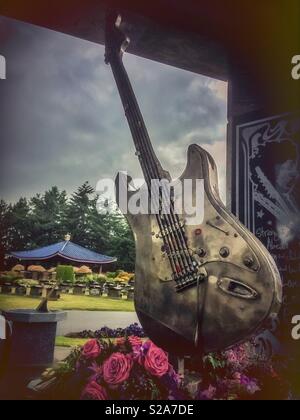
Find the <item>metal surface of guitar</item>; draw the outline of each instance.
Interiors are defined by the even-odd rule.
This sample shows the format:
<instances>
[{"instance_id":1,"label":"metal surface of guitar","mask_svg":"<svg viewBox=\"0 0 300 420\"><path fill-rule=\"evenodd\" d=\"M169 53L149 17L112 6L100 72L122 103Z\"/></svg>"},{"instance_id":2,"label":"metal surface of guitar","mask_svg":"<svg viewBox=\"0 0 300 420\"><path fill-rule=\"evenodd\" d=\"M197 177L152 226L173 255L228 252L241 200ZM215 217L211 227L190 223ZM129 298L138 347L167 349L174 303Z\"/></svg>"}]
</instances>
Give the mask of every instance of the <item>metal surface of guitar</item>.
<instances>
[{"instance_id":1,"label":"metal surface of guitar","mask_svg":"<svg viewBox=\"0 0 300 420\"><path fill-rule=\"evenodd\" d=\"M157 344L175 354L182 355L221 350L243 341L263 327L267 320L279 311L281 300L281 283L280 276L274 261L261 242L242 225L225 207L219 198L217 168L211 156L198 145L190 145L188 152L187 167L179 180L204 180L204 219L191 225L185 223L186 214L175 214L175 203L171 201L170 214L125 214L134 233L136 244L136 259L135 306L140 321L150 338ZM123 52L129 41L121 30L121 19L117 14L112 13L107 16L106 35L106 62L110 64L116 81L148 189L153 179L170 179L170 175L162 167L155 154L144 122L122 60ZM131 179L124 180L120 174L116 181L118 186L125 181L127 189ZM128 191L128 200L136 192Z\"/></svg>"}]
</instances>

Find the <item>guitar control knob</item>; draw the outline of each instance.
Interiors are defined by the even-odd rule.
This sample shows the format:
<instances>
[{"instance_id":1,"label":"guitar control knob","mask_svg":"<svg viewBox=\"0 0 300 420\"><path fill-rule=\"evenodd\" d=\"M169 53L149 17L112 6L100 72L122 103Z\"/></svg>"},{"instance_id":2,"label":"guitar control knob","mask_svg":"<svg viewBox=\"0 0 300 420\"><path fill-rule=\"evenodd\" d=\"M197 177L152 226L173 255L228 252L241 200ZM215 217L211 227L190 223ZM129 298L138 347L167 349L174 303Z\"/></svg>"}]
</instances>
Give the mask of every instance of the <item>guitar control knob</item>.
<instances>
[{"instance_id":1,"label":"guitar control knob","mask_svg":"<svg viewBox=\"0 0 300 420\"><path fill-rule=\"evenodd\" d=\"M246 256L244 259L244 263L246 267L254 269L256 268L255 266L255 262L253 257L251 256Z\"/></svg>"},{"instance_id":2,"label":"guitar control knob","mask_svg":"<svg viewBox=\"0 0 300 420\"><path fill-rule=\"evenodd\" d=\"M230 254L230 252L229 248L225 247L222 247L220 250L220 256L223 258L227 258Z\"/></svg>"},{"instance_id":3,"label":"guitar control knob","mask_svg":"<svg viewBox=\"0 0 300 420\"><path fill-rule=\"evenodd\" d=\"M205 249L204 248L200 248L197 253L199 257L203 258L204 257L205 257L207 253Z\"/></svg>"}]
</instances>

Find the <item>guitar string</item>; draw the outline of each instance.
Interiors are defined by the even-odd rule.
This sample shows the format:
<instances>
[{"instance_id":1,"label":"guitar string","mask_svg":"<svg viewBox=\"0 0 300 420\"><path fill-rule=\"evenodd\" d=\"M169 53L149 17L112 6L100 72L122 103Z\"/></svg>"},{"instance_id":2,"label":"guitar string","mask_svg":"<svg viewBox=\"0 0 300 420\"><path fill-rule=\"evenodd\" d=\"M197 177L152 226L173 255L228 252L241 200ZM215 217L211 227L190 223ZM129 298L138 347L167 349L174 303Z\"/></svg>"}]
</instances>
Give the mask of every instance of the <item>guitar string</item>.
<instances>
[{"instance_id":1,"label":"guitar string","mask_svg":"<svg viewBox=\"0 0 300 420\"><path fill-rule=\"evenodd\" d=\"M125 69L124 68L124 72L126 79L126 84L130 90L128 96L125 92L126 98L131 98L130 101L133 102L131 107L126 109L127 115L131 110L131 113L135 123L134 125L134 129L139 140L138 148L140 145L144 150L147 143L149 145L150 139L145 138L145 135L140 133L140 131L137 127L141 128L142 123L144 125L143 132L148 134L141 115L139 115L139 110L131 85ZM174 238L173 231L177 232L176 231L176 226L174 226L171 219L169 221L171 234L165 236L175 239L175 249L175 255L181 263L180 266L181 271L187 271L188 266L185 262L180 251L183 244L178 241L178 238ZM149 177L148 185L150 188L150 180L153 178L160 178L159 174L156 171L156 164L151 166L149 171L150 173L152 168L152 176L151 173ZM143 150L144 157L143 162L146 161L145 157L152 159L154 151L149 148L148 152ZM123 67L124 67L122 62L118 63ZM161 230L161 234L163 235L163 230ZM128 100L126 104L128 107ZM155 170L153 170L153 166L154 166ZM161 200L161 195L159 197Z\"/></svg>"},{"instance_id":2,"label":"guitar string","mask_svg":"<svg viewBox=\"0 0 300 420\"><path fill-rule=\"evenodd\" d=\"M170 232L171 230L170 236L173 236L177 244L176 247L180 254L181 260L185 269L184 271L190 270L195 273L195 267L187 246L186 239L182 229L178 215L177 216L177 221L173 212L174 210L173 205L175 204L171 200L171 217L166 217L170 220L168 222L171 226ZM149 146L150 139L147 132L142 116L137 111L135 113L135 109L139 109L137 103L133 103L131 110L134 114L137 112L137 115L134 115L135 122L139 125L140 128L143 123L143 130L144 134L141 135L145 139L141 139L139 132L138 133L140 144L149 149L146 156L150 157L152 166L153 175L158 178L162 179L157 171L157 166L153 156L154 153ZM136 99L128 77L125 68L124 69L124 73L126 74L127 78L126 82L129 87L130 91L128 96L134 98L136 102ZM163 185L162 190L165 199L166 197L165 190ZM182 248L184 248L183 253L184 258L182 258ZM120 59L119 64L124 67ZM180 250L177 248L178 244L180 246ZM153 167L156 169L153 171ZM176 226L177 223L178 229ZM163 231L160 232L163 234ZM187 255L185 251L187 251Z\"/></svg>"},{"instance_id":3,"label":"guitar string","mask_svg":"<svg viewBox=\"0 0 300 420\"><path fill-rule=\"evenodd\" d=\"M179 251L181 259L186 270L194 271L195 268L191 259L189 262L185 251L183 254L184 258L182 258L182 249L186 248L186 251L188 251L187 245L184 239L183 233L180 227L180 222L177 216L177 225L179 228L178 230L176 226L176 221L173 212L173 204L171 201L171 215L167 215L168 223L174 228L171 231L171 235L175 240L177 245L176 248L179 246ZM135 116L136 121L139 125L144 124L143 131L143 135L144 139L142 144L148 146L148 152L146 156L150 157L151 161L152 171L154 166L153 175L158 178L161 178L157 170L157 165L153 157L154 153L150 141L144 122L141 115ZM166 200L166 193L163 185L162 189L163 197ZM139 109L137 104L133 104L133 113L135 109ZM136 100L133 92L131 87L131 96ZM177 234L181 232L181 237ZM131 86L129 81L130 88Z\"/></svg>"},{"instance_id":4,"label":"guitar string","mask_svg":"<svg viewBox=\"0 0 300 420\"><path fill-rule=\"evenodd\" d=\"M121 95L121 100L122 100L126 116L128 120L130 129L131 129L133 138L136 143L137 134L136 129L132 124L130 124L129 116L126 115L128 110L129 112L128 105L128 96L124 90L124 84L119 81L119 77L123 77L118 74L112 59L111 60L112 69L115 77L116 82ZM140 161L144 174L147 179L147 184L149 187L149 182L151 178L149 171L143 160L140 159ZM169 258L171 265L173 273L177 273L175 260L171 257ZM170 250L173 250L173 245L169 238L164 237L164 243L166 243ZM158 218L158 222L160 231L164 230L160 220ZM138 144L136 144L136 148L138 153ZM123 64L120 61L117 65Z\"/></svg>"},{"instance_id":5,"label":"guitar string","mask_svg":"<svg viewBox=\"0 0 300 420\"><path fill-rule=\"evenodd\" d=\"M153 175L159 179L161 179L161 175L157 172L157 163L155 162L154 153L146 127L144 123L143 118L140 112L136 111L138 115L135 117L136 123L143 125L143 135L144 139L142 140L148 150L147 156L149 156L152 162L152 169L155 168ZM130 88L130 95L134 98L136 103L133 104L133 111L135 109L139 110L137 102L125 69L124 70L128 80L126 80ZM177 213L177 220L170 220L173 226L176 233L177 232L176 225L180 227L180 223L179 218ZM184 245L188 251L187 243L186 245L186 240L183 236L180 240L180 246ZM173 212L174 208L173 207L174 204L171 200L171 216L175 216ZM178 230L182 233L184 232L181 229ZM120 64L124 67L122 61ZM164 188L161 189L165 192Z\"/></svg>"}]
</instances>

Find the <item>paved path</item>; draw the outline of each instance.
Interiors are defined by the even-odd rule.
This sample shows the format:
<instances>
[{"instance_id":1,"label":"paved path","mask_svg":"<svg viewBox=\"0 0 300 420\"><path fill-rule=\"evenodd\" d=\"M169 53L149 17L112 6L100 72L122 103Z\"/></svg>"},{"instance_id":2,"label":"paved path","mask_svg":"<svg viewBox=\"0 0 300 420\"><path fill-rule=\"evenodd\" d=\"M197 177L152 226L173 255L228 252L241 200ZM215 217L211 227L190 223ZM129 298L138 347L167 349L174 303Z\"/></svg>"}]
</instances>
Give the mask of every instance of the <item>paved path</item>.
<instances>
[{"instance_id":1,"label":"paved path","mask_svg":"<svg viewBox=\"0 0 300 420\"><path fill-rule=\"evenodd\" d=\"M54 363L60 362L67 358L70 354L73 348L61 347L56 346L55 348L54 357Z\"/></svg>"},{"instance_id":2,"label":"paved path","mask_svg":"<svg viewBox=\"0 0 300 420\"><path fill-rule=\"evenodd\" d=\"M66 320L59 323L57 330L57 335L61 336L65 335L69 333L80 332L84 330L95 330L99 329L104 326L112 328L117 328L119 327L124 328L135 322L139 322L137 316L135 312L127 312L105 311L68 311L68 315Z\"/></svg>"}]
</instances>

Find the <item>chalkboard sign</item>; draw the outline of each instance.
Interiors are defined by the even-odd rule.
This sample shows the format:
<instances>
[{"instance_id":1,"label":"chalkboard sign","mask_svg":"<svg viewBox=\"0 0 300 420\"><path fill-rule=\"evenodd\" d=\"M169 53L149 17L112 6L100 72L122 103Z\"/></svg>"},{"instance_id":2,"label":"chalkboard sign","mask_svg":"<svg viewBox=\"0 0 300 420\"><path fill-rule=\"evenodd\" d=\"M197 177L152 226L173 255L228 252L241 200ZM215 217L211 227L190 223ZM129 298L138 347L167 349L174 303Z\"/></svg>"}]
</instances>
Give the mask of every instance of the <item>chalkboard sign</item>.
<instances>
[{"instance_id":1,"label":"chalkboard sign","mask_svg":"<svg viewBox=\"0 0 300 420\"><path fill-rule=\"evenodd\" d=\"M282 276L284 299L281 312L279 316L279 327L276 332L276 336L281 342L290 346L300 345L293 340L291 336L292 320L293 316L300 313L300 114L288 114L265 119L252 119L243 117L243 121L236 121L232 158L233 167L232 178L232 210L239 218L265 245L274 257Z\"/></svg>"}]
</instances>

